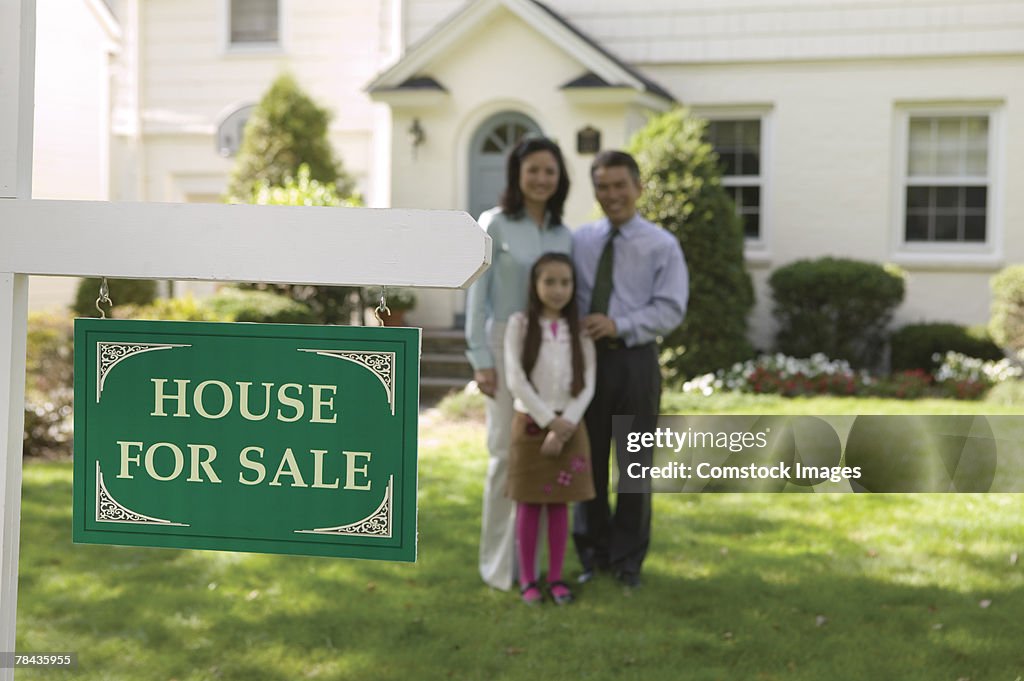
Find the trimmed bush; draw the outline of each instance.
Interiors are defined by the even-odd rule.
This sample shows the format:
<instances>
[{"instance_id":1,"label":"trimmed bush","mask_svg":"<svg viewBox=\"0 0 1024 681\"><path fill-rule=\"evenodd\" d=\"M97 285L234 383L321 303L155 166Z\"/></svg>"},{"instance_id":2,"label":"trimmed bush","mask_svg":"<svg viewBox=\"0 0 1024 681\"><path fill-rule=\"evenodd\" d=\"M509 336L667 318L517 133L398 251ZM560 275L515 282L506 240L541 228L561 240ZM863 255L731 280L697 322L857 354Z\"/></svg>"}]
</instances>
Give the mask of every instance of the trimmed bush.
<instances>
[{"instance_id":1,"label":"trimmed bush","mask_svg":"<svg viewBox=\"0 0 1024 681\"><path fill-rule=\"evenodd\" d=\"M189 294L178 298L164 299L158 299L147 305L119 307L115 312L115 317L125 319L164 320L179 321L234 321L230 318L225 316L219 317L202 302Z\"/></svg>"},{"instance_id":2,"label":"trimmed bush","mask_svg":"<svg viewBox=\"0 0 1024 681\"><path fill-rule=\"evenodd\" d=\"M287 323L297 324L311 324L317 321L309 306L295 301L287 297L264 291L230 288L222 288L217 294L203 301L203 307L218 318L241 322Z\"/></svg>"},{"instance_id":3,"label":"trimmed bush","mask_svg":"<svg viewBox=\"0 0 1024 681\"><path fill-rule=\"evenodd\" d=\"M62 315L34 312L29 315L28 321L26 365L25 421L23 441L25 456L61 457L69 455L73 436L73 327L71 319Z\"/></svg>"},{"instance_id":4,"label":"trimmed bush","mask_svg":"<svg viewBox=\"0 0 1024 681\"><path fill-rule=\"evenodd\" d=\"M638 162L644 184L638 208L642 215L665 228L679 239L689 268L690 294L687 314L683 323L662 340L662 364L667 379L674 382L729 366L752 356L753 350L747 338L747 316L753 305L754 295L750 277L745 267L743 227L732 200L721 184L718 157L703 136L707 123L679 108L652 118L632 139L629 149Z\"/></svg>"},{"instance_id":5,"label":"trimmed bush","mask_svg":"<svg viewBox=\"0 0 1024 681\"><path fill-rule=\"evenodd\" d=\"M253 111L245 127L243 139L230 179L228 195L245 202L261 183L270 186L282 186L288 178L298 177L300 165L308 165L311 179L321 183L335 185L338 193L345 197L353 192L354 185L335 156L327 135L331 114L308 96L291 75L283 74L276 79Z\"/></svg>"},{"instance_id":6,"label":"trimmed bush","mask_svg":"<svg viewBox=\"0 0 1024 681\"><path fill-rule=\"evenodd\" d=\"M1024 265L1016 265L1005 268L991 280L991 288L993 296L991 315L988 329L994 341L1001 346L1016 353L1024 350Z\"/></svg>"},{"instance_id":7,"label":"trimmed bush","mask_svg":"<svg viewBox=\"0 0 1024 681\"><path fill-rule=\"evenodd\" d=\"M1004 357L1002 350L992 340L985 329L977 327L969 328L952 323L920 323L905 326L893 333L890 339L891 355L891 368L893 372L921 369L931 373L940 365L942 356L951 351L980 359L997 361ZM934 357L939 354L939 360Z\"/></svg>"},{"instance_id":8,"label":"trimmed bush","mask_svg":"<svg viewBox=\"0 0 1024 681\"><path fill-rule=\"evenodd\" d=\"M157 296L157 283L153 280L129 279L107 279L109 294L115 309L124 305L145 305L153 302ZM102 278L82 278L78 284L75 301L72 306L73 313L78 317L99 317L100 315L96 307L96 301L98 297ZM105 312L111 315L111 309L104 308Z\"/></svg>"},{"instance_id":9,"label":"trimmed bush","mask_svg":"<svg viewBox=\"0 0 1024 681\"><path fill-rule=\"evenodd\" d=\"M848 360L855 367L864 368L877 366L884 345L886 329L896 308L903 299L905 291L903 274L898 268L853 260L827 257L814 260L801 260L780 268L773 272L769 280L775 302L774 312L779 325L776 340L779 352L798 357L806 357L821 352L831 358Z\"/></svg>"}]
</instances>

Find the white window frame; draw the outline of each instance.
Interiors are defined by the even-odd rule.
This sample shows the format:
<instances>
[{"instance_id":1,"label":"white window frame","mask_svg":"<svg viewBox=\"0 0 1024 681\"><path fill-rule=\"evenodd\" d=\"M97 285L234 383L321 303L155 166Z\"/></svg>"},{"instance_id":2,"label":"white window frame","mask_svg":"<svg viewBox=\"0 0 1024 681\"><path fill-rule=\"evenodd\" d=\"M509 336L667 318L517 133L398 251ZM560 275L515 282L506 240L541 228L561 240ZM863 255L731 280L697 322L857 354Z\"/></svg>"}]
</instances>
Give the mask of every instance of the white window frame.
<instances>
[{"instance_id":1,"label":"white window frame","mask_svg":"<svg viewBox=\"0 0 1024 681\"><path fill-rule=\"evenodd\" d=\"M897 264L940 267L999 266L1004 259L1004 223L1003 212L1004 198L1005 156L1002 143L1005 138L1003 102L909 103L897 104L894 111L893 177L892 220L890 247L890 259ZM933 118L957 118L967 116L988 116L987 163L986 238L984 242L935 242L906 240L906 192L908 184L908 163L910 119L918 117ZM942 181L948 181L950 177L942 176Z\"/></svg>"},{"instance_id":2,"label":"white window frame","mask_svg":"<svg viewBox=\"0 0 1024 681\"><path fill-rule=\"evenodd\" d=\"M285 40L287 24L286 19L289 15L288 10L289 0L278 0L278 40L273 42L259 42L233 43L231 39L231 7L233 0L222 0L221 7L221 20L223 43L223 50L225 55L238 55L242 56L249 55L276 55L285 52Z\"/></svg>"},{"instance_id":3,"label":"white window frame","mask_svg":"<svg viewBox=\"0 0 1024 681\"><path fill-rule=\"evenodd\" d=\"M770 247L772 234L773 194L771 190L770 170L773 153L773 106L765 104L752 105L724 106L706 106L694 105L690 108L695 114L708 121L743 121L756 120L760 121L760 171L758 176L738 177L727 180L723 177L723 186L760 186L760 207L759 234L757 238L744 238L745 259L750 263L769 263L771 259Z\"/></svg>"}]
</instances>

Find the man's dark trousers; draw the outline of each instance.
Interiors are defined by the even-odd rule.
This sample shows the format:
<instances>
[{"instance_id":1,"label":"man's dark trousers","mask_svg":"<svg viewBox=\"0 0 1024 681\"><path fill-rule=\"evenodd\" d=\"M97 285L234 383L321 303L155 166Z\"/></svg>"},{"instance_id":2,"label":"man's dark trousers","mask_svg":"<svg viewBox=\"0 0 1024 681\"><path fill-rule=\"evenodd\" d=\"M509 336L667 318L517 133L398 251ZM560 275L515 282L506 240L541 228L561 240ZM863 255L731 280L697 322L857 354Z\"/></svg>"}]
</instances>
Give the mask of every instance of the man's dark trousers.
<instances>
[{"instance_id":1,"label":"man's dark trousers","mask_svg":"<svg viewBox=\"0 0 1024 681\"><path fill-rule=\"evenodd\" d=\"M656 343L628 348L615 341L610 344L598 341L595 395L585 415L585 421L591 445L593 476L596 498L578 504L574 516L574 542L584 571L609 568L617 572L639 574L649 545L651 516L650 480L636 481L625 477L629 463L651 466L652 452L650 447L631 454L626 451L625 429L620 434L615 448L621 491L623 479L629 482L627 488L640 492L618 492L614 512L610 508L608 496L610 446L613 436L613 415L633 415L631 430L637 432L654 432L660 405L661 377Z\"/></svg>"}]
</instances>

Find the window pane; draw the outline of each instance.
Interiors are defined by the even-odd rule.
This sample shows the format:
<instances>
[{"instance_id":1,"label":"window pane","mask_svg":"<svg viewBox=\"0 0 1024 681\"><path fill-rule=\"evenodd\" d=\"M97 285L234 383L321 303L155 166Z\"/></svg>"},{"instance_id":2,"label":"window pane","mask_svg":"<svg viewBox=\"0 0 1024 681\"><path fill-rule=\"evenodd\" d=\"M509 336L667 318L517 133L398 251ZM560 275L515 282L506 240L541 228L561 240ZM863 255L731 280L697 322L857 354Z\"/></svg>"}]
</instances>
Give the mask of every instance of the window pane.
<instances>
[{"instance_id":1,"label":"window pane","mask_svg":"<svg viewBox=\"0 0 1024 681\"><path fill-rule=\"evenodd\" d=\"M944 144L956 146L960 146L962 142L961 137L961 131L963 123L963 118L953 118L943 117L937 119L937 140L940 145Z\"/></svg>"},{"instance_id":2,"label":"window pane","mask_svg":"<svg viewBox=\"0 0 1024 681\"><path fill-rule=\"evenodd\" d=\"M721 174L724 176L733 176L737 175L737 169L735 155L731 153L720 153L720 158Z\"/></svg>"},{"instance_id":3,"label":"window pane","mask_svg":"<svg viewBox=\"0 0 1024 681\"><path fill-rule=\"evenodd\" d=\"M759 230L760 214L750 214L744 216L744 233L746 238L756 239L760 237Z\"/></svg>"},{"instance_id":4,"label":"window pane","mask_svg":"<svg viewBox=\"0 0 1024 681\"><path fill-rule=\"evenodd\" d=\"M958 218L954 215L937 215L935 218L935 241L954 241L958 240L958 232L957 228Z\"/></svg>"},{"instance_id":5,"label":"window pane","mask_svg":"<svg viewBox=\"0 0 1024 681\"><path fill-rule=\"evenodd\" d=\"M965 187L965 204L968 209L975 208L979 208L983 209L987 207L987 187Z\"/></svg>"},{"instance_id":6,"label":"window pane","mask_svg":"<svg viewBox=\"0 0 1024 681\"><path fill-rule=\"evenodd\" d=\"M937 149L935 174L942 176L956 176L963 175L965 170L965 166L960 148L946 144L943 144Z\"/></svg>"},{"instance_id":7,"label":"window pane","mask_svg":"<svg viewBox=\"0 0 1024 681\"><path fill-rule=\"evenodd\" d=\"M965 232L964 237L965 241L985 241L986 227L986 217L983 215L967 215L965 218Z\"/></svg>"},{"instance_id":8,"label":"window pane","mask_svg":"<svg viewBox=\"0 0 1024 681\"><path fill-rule=\"evenodd\" d=\"M930 176L936 174L935 157L935 150L931 145L920 148L911 147L909 151L908 166L908 174L911 176Z\"/></svg>"},{"instance_id":9,"label":"window pane","mask_svg":"<svg viewBox=\"0 0 1024 681\"><path fill-rule=\"evenodd\" d=\"M936 204L936 208L957 208L960 204L960 187L955 187L941 186L935 188Z\"/></svg>"},{"instance_id":10,"label":"window pane","mask_svg":"<svg viewBox=\"0 0 1024 681\"><path fill-rule=\"evenodd\" d=\"M907 188L907 209L927 209L929 206L930 187L919 187L916 186Z\"/></svg>"},{"instance_id":11,"label":"window pane","mask_svg":"<svg viewBox=\"0 0 1024 681\"><path fill-rule=\"evenodd\" d=\"M749 149L760 149L760 120L749 120L742 123L741 136L741 142L744 148Z\"/></svg>"},{"instance_id":12,"label":"window pane","mask_svg":"<svg viewBox=\"0 0 1024 681\"><path fill-rule=\"evenodd\" d=\"M967 175L978 176L986 176L988 171L987 166L988 161L987 154L987 148L983 147L972 147L967 149L966 154L966 166L965 171Z\"/></svg>"},{"instance_id":13,"label":"window pane","mask_svg":"<svg viewBox=\"0 0 1024 681\"><path fill-rule=\"evenodd\" d=\"M917 214L908 214L906 220L906 233L905 237L907 241L924 241L928 240L928 220L927 215Z\"/></svg>"},{"instance_id":14,"label":"window pane","mask_svg":"<svg viewBox=\"0 0 1024 681\"><path fill-rule=\"evenodd\" d=\"M742 203L744 207L760 207L760 187L756 186L741 187Z\"/></svg>"},{"instance_id":15,"label":"window pane","mask_svg":"<svg viewBox=\"0 0 1024 681\"><path fill-rule=\"evenodd\" d=\"M742 161L740 174L745 175L760 175L759 158L759 153L756 151L747 151L741 154Z\"/></svg>"},{"instance_id":16,"label":"window pane","mask_svg":"<svg viewBox=\"0 0 1024 681\"><path fill-rule=\"evenodd\" d=\"M278 0L231 0L231 43L276 43L278 39Z\"/></svg>"},{"instance_id":17,"label":"window pane","mask_svg":"<svg viewBox=\"0 0 1024 681\"><path fill-rule=\"evenodd\" d=\"M988 119L985 115L978 117L971 117L966 119L966 141L969 146L987 147L988 133Z\"/></svg>"}]
</instances>

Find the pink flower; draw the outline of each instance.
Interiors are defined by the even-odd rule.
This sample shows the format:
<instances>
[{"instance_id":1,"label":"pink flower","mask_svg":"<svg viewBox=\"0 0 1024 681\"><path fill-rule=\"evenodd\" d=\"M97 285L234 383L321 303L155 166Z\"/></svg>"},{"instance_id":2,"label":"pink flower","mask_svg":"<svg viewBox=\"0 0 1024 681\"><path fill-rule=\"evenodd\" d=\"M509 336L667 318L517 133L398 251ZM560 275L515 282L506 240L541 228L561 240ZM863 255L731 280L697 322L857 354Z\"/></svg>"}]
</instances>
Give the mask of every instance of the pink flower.
<instances>
[{"instance_id":1,"label":"pink flower","mask_svg":"<svg viewBox=\"0 0 1024 681\"><path fill-rule=\"evenodd\" d=\"M574 472L581 472L585 470L586 466L586 461L584 457L580 456L575 456L571 461L571 467Z\"/></svg>"},{"instance_id":2,"label":"pink flower","mask_svg":"<svg viewBox=\"0 0 1024 681\"><path fill-rule=\"evenodd\" d=\"M559 472L557 480L558 484L563 485L561 486L566 487L571 484L573 476L567 471L563 470Z\"/></svg>"},{"instance_id":3,"label":"pink flower","mask_svg":"<svg viewBox=\"0 0 1024 681\"><path fill-rule=\"evenodd\" d=\"M544 485L543 489L546 494L551 494L553 490L553 486L549 483L545 485Z\"/></svg>"}]
</instances>

